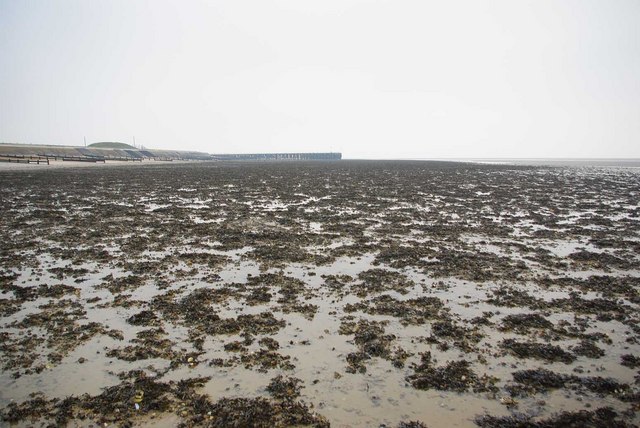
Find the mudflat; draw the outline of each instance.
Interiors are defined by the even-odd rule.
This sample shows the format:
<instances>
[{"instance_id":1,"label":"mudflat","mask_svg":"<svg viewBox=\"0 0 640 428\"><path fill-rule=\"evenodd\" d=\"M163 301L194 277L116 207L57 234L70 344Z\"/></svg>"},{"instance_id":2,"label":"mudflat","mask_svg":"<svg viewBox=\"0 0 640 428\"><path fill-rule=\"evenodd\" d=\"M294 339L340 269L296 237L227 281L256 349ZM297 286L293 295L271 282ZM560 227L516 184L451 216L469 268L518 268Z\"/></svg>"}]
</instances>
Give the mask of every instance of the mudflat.
<instances>
[{"instance_id":1,"label":"mudflat","mask_svg":"<svg viewBox=\"0 0 640 428\"><path fill-rule=\"evenodd\" d=\"M144 164L133 167L28 169L0 171L0 409L3 422L20 425L213 426L286 426L487 427L636 426L640 421L640 173L639 169L487 165L442 162L342 161L304 162Z\"/></svg>"}]
</instances>

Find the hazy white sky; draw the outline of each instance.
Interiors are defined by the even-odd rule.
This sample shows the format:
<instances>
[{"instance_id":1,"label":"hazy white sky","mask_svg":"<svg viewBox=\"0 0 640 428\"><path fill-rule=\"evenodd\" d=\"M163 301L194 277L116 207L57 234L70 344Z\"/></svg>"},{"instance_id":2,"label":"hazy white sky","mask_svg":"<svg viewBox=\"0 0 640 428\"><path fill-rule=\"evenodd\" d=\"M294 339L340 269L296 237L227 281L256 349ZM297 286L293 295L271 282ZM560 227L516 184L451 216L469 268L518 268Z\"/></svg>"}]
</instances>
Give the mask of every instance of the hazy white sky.
<instances>
[{"instance_id":1,"label":"hazy white sky","mask_svg":"<svg viewBox=\"0 0 640 428\"><path fill-rule=\"evenodd\" d=\"M0 141L13 142L82 145L84 135L88 141L136 141L149 147L191 149L214 153L292 151L339 151L351 158L448 157L640 157L640 0L508 1L357 0L199 1L0 0Z\"/></svg>"}]
</instances>

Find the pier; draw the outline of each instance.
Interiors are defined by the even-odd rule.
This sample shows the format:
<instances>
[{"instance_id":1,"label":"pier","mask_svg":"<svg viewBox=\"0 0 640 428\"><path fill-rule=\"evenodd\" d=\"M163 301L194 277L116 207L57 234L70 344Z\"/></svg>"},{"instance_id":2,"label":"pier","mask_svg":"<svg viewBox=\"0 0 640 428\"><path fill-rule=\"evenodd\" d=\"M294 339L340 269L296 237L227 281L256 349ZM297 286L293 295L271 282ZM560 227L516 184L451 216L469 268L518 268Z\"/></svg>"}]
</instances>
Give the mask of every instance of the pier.
<instances>
[{"instance_id":1,"label":"pier","mask_svg":"<svg viewBox=\"0 0 640 428\"><path fill-rule=\"evenodd\" d=\"M238 160L340 160L342 156L341 153L330 152L328 153L264 153L242 154L211 154L212 159L221 161Z\"/></svg>"}]
</instances>

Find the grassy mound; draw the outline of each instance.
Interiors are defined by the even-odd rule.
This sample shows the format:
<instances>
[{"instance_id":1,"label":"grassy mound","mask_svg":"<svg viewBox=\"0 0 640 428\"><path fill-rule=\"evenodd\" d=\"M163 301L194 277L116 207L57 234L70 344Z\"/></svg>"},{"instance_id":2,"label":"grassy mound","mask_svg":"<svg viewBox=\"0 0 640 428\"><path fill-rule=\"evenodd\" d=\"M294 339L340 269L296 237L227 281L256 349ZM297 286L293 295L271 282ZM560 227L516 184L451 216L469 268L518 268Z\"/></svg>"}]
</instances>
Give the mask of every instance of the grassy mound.
<instances>
[{"instance_id":1,"label":"grassy mound","mask_svg":"<svg viewBox=\"0 0 640 428\"><path fill-rule=\"evenodd\" d=\"M94 143L89 145L88 147L93 148L117 149L136 149L135 147L125 143L117 142L97 142L99 143Z\"/></svg>"}]
</instances>

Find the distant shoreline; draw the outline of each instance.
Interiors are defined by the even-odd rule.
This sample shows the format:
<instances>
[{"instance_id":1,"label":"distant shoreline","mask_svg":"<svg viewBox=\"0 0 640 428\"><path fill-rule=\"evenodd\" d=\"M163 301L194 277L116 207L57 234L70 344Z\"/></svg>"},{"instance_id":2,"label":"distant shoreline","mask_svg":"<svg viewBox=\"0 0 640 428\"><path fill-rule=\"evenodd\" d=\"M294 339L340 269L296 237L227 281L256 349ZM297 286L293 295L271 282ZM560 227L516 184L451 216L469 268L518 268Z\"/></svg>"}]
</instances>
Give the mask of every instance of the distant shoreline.
<instances>
[{"instance_id":1,"label":"distant shoreline","mask_svg":"<svg viewBox=\"0 0 640 428\"><path fill-rule=\"evenodd\" d=\"M131 167L145 165L165 165L191 163L204 162L196 160L184 160L164 161L158 160L126 161L108 160L103 163L99 162L80 162L72 161L50 160L50 164L43 163L39 164L35 164L0 162L0 172L9 171L39 171L48 169L81 168L99 168L123 166Z\"/></svg>"},{"instance_id":2,"label":"distant shoreline","mask_svg":"<svg viewBox=\"0 0 640 428\"><path fill-rule=\"evenodd\" d=\"M408 158L392 159L352 159L346 158L339 162L357 161L376 162L402 161L411 162L440 162L461 163L485 165L500 165L554 167L572 167L576 168L585 167L620 168L640 169L640 158L629 159L607 158L600 159L594 158L551 158L547 159L539 158L520 158L512 159L490 158ZM169 161L145 159L139 162L108 160L104 163L81 162L54 160L50 160L50 164L32 164L0 162L0 172L11 171L39 171L47 169L78 168L87 168L122 167L148 165L163 165L211 162L202 160L179 160ZM222 162L256 163L267 162L297 162L294 160L230 160L226 161L218 161L213 163Z\"/></svg>"},{"instance_id":3,"label":"distant shoreline","mask_svg":"<svg viewBox=\"0 0 640 428\"><path fill-rule=\"evenodd\" d=\"M640 158L545 158L402 158L397 160L430 161L443 161L482 164L509 165L532 166L565 166L584 167L588 166L597 167L619 167L640 168Z\"/></svg>"}]
</instances>

